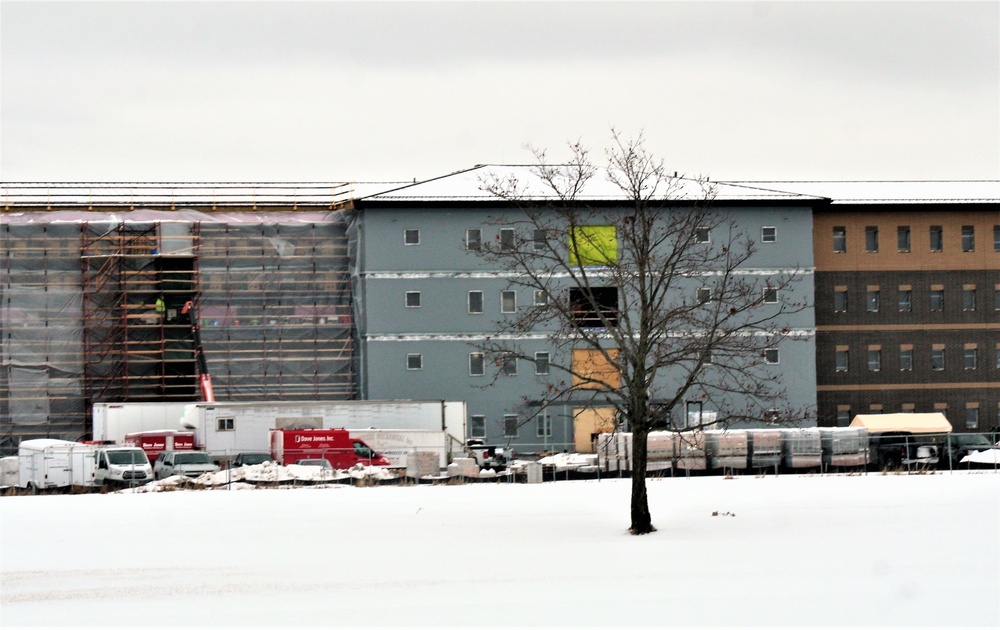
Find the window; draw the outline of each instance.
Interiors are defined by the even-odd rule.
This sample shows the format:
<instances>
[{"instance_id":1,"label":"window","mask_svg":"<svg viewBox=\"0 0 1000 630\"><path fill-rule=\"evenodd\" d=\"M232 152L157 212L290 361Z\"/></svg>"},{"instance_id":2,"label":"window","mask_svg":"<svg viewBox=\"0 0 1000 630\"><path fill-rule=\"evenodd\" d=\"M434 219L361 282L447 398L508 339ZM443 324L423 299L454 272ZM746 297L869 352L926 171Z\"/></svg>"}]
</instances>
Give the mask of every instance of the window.
<instances>
[{"instance_id":1,"label":"window","mask_svg":"<svg viewBox=\"0 0 1000 630\"><path fill-rule=\"evenodd\" d=\"M505 437L518 437L518 416L515 414L505 414L503 417L503 428Z\"/></svg>"},{"instance_id":2,"label":"window","mask_svg":"<svg viewBox=\"0 0 1000 630\"><path fill-rule=\"evenodd\" d=\"M979 425L979 411L978 407L967 407L965 417L966 425L966 429L977 430Z\"/></svg>"},{"instance_id":3,"label":"window","mask_svg":"<svg viewBox=\"0 0 1000 630\"><path fill-rule=\"evenodd\" d=\"M533 293L533 304L536 306L545 306L549 303L547 291L539 289L535 289Z\"/></svg>"},{"instance_id":4,"label":"window","mask_svg":"<svg viewBox=\"0 0 1000 630\"><path fill-rule=\"evenodd\" d=\"M876 372L881 370L881 353L880 349L868 349L868 371Z\"/></svg>"},{"instance_id":5,"label":"window","mask_svg":"<svg viewBox=\"0 0 1000 630\"><path fill-rule=\"evenodd\" d=\"M406 358L407 362L407 370L422 370L422 354L414 353L412 354L407 354Z\"/></svg>"},{"instance_id":6,"label":"window","mask_svg":"<svg viewBox=\"0 0 1000 630\"><path fill-rule=\"evenodd\" d=\"M836 253L842 253L846 252L846 227L842 226L835 226L833 229L833 251Z\"/></svg>"},{"instance_id":7,"label":"window","mask_svg":"<svg viewBox=\"0 0 1000 630\"><path fill-rule=\"evenodd\" d=\"M217 431L234 431L234 417L220 417L216 419L217 421Z\"/></svg>"},{"instance_id":8,"label":"window","mask_svg":"<svg viewBox=\"0 0 1000 630\"><path fill-rule=\"evenodd\" d=\"M965 288L963 291L963 311L976 311L976 292L975 288Z\"/></svg>"},{"instance_id":9,"label":"window","mask_svg":"<svg viewBox=\"0 0 1000 630\"><path fill-rule=\"evenodd\" d=\"M538 437L552 437L552 424L549 414L543 413L536 417L537 422L536 435Z\"/></svg>"},{"instance_id":10,"label":"window","mask_svg":"<svg viewBox=\"0 0 1000 630\"><path fill-rule=\"evenodd\" d=\"M469 427L470 437L486 438L486 424L484 415L472 415L470 418Z\"/></svg>"},{"instance_id":11,"label":"window","mask_svg":"<svg viewBox=\"0 0 1000 630\"><path fill-rule=\"evenodd\" d=\"M868 289L866 297L866 306L868 312L878 312L880 300L880 289Z\"/></svg>"},{"instance_id":12,"label":"window","mask_svg":"<svg viewBox=\"0 0 1000 630\"><path fill-rule=\"evenodd\" d=\"M977 370L977 348L972 347L970 348L965 348L963 352L963 362L965 370Z\"/></svg>"},{"instance_id":13,"label":"window","mask_svg":"<svg viewBox=\"0 0 1000 630\"><path fill-rule=\"evenodd\" d=\"M502 362L501 370L503 375L508 376L517 376L517 357L507 356L501 360Z\"/></svg>"},{"instance_id":14,"label":"window","mask_svg":"<svg viewBox=\"0 0 1000 630\"><path fill-rule=\"evenodd\" d=\"M994 288L994 310L1000 311L1000 288Z\"/></svg>"},{"instance_id":15,"label":"window","mask_svg":"<svg viewBox=\"0 0 1000 630\"><path fill-rule=\"evenodd\" d=\"M416 291L408 291L405 295L405 306L408 308L417 308L421 306L421 296L420 292Z\"/></svg>"},{"instance_id":16,"label":"window","mask_svg":"<svg viewBox=\"0 0 1000 630\"><path fill-rule=\"evenodd\" d=\"M944 289L932 289L930 293L930 310L932 311L939 312L944 310Z\"/></svg>"},{"instance_id":17,"label":"window","mask_svg":"<svg viewBox=\"0 0 1000 630\"><path fill-rule=\"evenodd\" d=\"M569 265L584 267L595 266L609 266L618 262L616 226L594 225L592 226L579 226L572 229L569 234Z\"/></svg>"},{"instance_id":18,"label":"window","mask_svg":"<svg viewBox=\"0 0 1000 630\"><path fill-rule=\"evenodd\" d=\"M545 230L541 229L534 229L532 237L533 241L533 249L536 251L544 251L546 248L546 235Z\"/></svg>"},{"instance_id":19,"label":"window","mask_svg":"<svg viewBox=\"0 0 1000 630\"><path fill-rule=\"evenodd\" d=\"M897 247L899 252L903 253L907 253L911 251L911 245L910 226L897 226Z\"/></svg>"},{"instance_id":20,"label":"window","mask_svg":"<svg viewBox=\"0 0 1000 630\"><path fill-rule=\"evenodd\" d=\"M695 243L710 243L710 228L700 226L695 229Z\"/></svg>"},{"instance_id":21,"label":"window","mask_svg":"<svg viewBox=\"0 0 1000 630\"><path fill-rule=\"evenodd\" d=\"M961 232L962 252L973 252L975 249L975 231L974 226L961 226Z\"/></svg>"},{"instance_id":22,"label":"window","mask_svg":"<svg viewBox=\"0 0 1000 630\"><path fill-rule=\"evenodd\" d=\"M834 312L842 313L847 312L848 308L847 289L836 289L834 293Z\"/></svg>"},{"instance_id":23,"label":"window","mask_svg":"<svg viewBox=\"0 0 1000 630\"><path fill-rule=\"evenodd\" d=\"M994 225L993 229L994 252L1000 252L1000 225Z\"/></svg>"},{"instance_id":24,"label":"window","mask_svg":"<svg viewBox=\"0 0 1000 630\"><path fill-rule=\"evenodd\" d=\"M775 348L771 348L764 351L765 362L769 364L779 364L779 351Z\"/></svg>"},{"instance_id":25,"label":"window","mask_svg":"<svg viewBox=\"0 0 1000 630\"><path fill-rule=\"evenodd\" d=\"M901 348L899 354L899 367L900 371L912 371L913 363L913 352L912 348Z\"/></svg>"},{"instance_id":26,"label":"window","mask_svg":"<svg viewBox=\"0 0 1000 630\"><path fill-rule=\"evenodd\" d=\"M550 356L549 352L535 352L534 357L535 375L548 375L550 372Z\"/></svg>"},{"instance_id":27,"label":"window","mask_svg":"<svg viewBox=\"0 0 1000 630\"><path fill-rule=\"evenodd\" d=\"M482 246L482 233L481 229L466 229L466 249L470 251L480 251Z\"/></svg>"},{"instance_id":28,"label":"window","mask_svg":"<svg viewBox=\"0 0 1000 630\"><path fill-rule=\"evenodd\" d=\"M930 242L930 250L933 252L939 252L943 250L943 228L940 226L930 226L929 232Z\"/></svg>"},{"instance_id":29,"label":"window","mask_svg":"<svg viewBox=\"0 0 1000 630\"><path fill-rule=\"evenodd\" d=\"M485 373L485 361L484 354L479 352L475 352L469 354L469 376L483 376Z\"/></svg>"},{"instance_id":30,"label":"window","mask_svg":"<svg viewBox=\"0 0 1000 630\"><path fill-rule=\"evenodd\" d=\"M468 291L468 312L471 314L482 314L484 306L483 291Z\"/></svg>"},{"instance_id":31,"label":"window","mask_svg":"<svg viewBox=\"0 0 1000 630\"><path fill-rule=\"evenodd\" d=\"M845 427L850 425L851 419L851 413L849 408L843 409L837 409L837 426L841 426Z\"/></svg>"},{"instance_id":32,"label":"window","mask_svg":"<svg viewBox=\"0 0 1000 630\"><path fill-rule=\"evenodd\" d=\"M697 301L699 304L703 304L711 300L711 289L702 287L697 290Z\"/></svg>"},{"instance_id":33,"label":"window","mask_svg":"<svg viewBox=\"0 0 1000 630\"><path fill-rule=\"evenodd\" d=\"M835 356L835 368L836 372L849 372L849 350L837 350Z\"/></svg>"},{"instance_id":34,"label":"window","mask_svg":"<svg viewBox=\"0 0 1000 630\"><path fill-rule=\"evenodd\" d=\"M419 229L404 229L404 244L409 246L412 245L418 245L420 242L420 233Z\"/></svg>"},{"instance_id":35,"label":"window","mask_svg":"<svg viewBox=\"0 0 1000 630\"><path fill-rule=\"evenodd\" d=\"M874 253L878 252L878 230L877 226L867 226L865 229L866 252Z\"/></svg>"},{"instance_id":36,"label":"window","mask_svg":"<svg viewBox=\"0 0 1000 630\"><path fill-rule=\"evenodd\" d=\"M899 312L912 312L912 290L908 289L900 289L898 293L898 308Z\"/></svg>"},{"instance_id":37,"label":"window","mask_svg":"<svg viewBox=\"0 0 1000 630\"><path fill-rule=\"evenodd\" d=\"M516 292L511 290L506 290L501 292L501 313L514 313L516 310Z\"/></svg>"},{"instance_id":38,"label":"window","mask_svg":"<svg viewBox=\"0 0 1000 630\"><path fill-rule=\"evenodd\" d=\"M499 230L500 250L503 251L513 251L515 248L515 233L513 228L504 228Z\"/></svg>"},{"instance_id":39,"label":"window","mask_svg":"<svg viewBox=\"0 0 1000 630\"><path fill-rule=\"evenodd\" d=\"M776 242L776 227L770 226L762 227L761 238L762 243L772 243Z\"/></svg>"},{"instance_id":40,"label":"window","mask_svg":"<svg viewBox=\"0 0 1000 630\"><path fill-rule=\"evenodd\" d=\"M618 287L590 287L588 288L571 288L569 295L570 304L573 312L573 321L579 328L603 328L607 326L616 327L618 322Z\"/></svg>"},{"instance_id":41,"label":"window","mask_svg":"<svg viewBox=\"0 0 1000 630\"><path fill-rule=\"evenodd\" d=\"M933 348L931 352L931 368L935 371L943 371L945 368L945 348Z\"/></svg>"},{"instance_id":42,"label":"window","mask_svg":"<svg viewBox=\"0 0 1000 630\"><path fill-rule=\"evenodd\" d=\"M778 303L778 291L776 288L772 288L768 287L763 290L763 303L769 304L773 304Z\"/></svg>"}]
</instances>

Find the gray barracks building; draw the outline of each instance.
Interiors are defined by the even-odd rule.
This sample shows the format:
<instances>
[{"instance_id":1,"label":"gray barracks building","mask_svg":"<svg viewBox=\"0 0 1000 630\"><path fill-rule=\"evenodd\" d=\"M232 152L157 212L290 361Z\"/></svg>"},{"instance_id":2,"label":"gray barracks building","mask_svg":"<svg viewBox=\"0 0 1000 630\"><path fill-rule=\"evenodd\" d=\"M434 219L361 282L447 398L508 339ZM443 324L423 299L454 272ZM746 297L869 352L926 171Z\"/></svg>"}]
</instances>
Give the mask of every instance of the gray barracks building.
<instances>
[{"instance_id":1,"label":"gray barracks building","mask_svg":"<svg viewBox=\"0 0 1000 630\"><path fill-rule=\"evenodd\" d=\"M589 449L591 435L606 419L601 411L564 404L525 424L526 409L551 377L528 362L493 378L497 366L477 360L475 342L495 330L495 322L535 299L510 289L504 270L492 268L474 251L476 243L500 238L498 220L515 218L519 211L480 190L488 172L531 179L530 166L479 166L431 180L407 183L244 184L0 184L0 454L11 454L21 438L50 437L77 439L87 434L93 402L199 401L199 375L207 369L218 400L330 401L364 399L441 399L467 402L467 434L527 452ZM988 431L1000 421L1000 181L982 182L719 182L714 207L757 241L759 250L740 273L764 281L770 273L797 270L801 279L784 299L807 300L812 307L788 317L792 338L779 345L769 368L779 373L795 406L816 408L818 425L844 425L857 413L944 411L957 431ZM626 201L610 189L580 200L613 211ZM544 335L527 332L521 342L549 354Z\"/></svg>"}]
</instances>

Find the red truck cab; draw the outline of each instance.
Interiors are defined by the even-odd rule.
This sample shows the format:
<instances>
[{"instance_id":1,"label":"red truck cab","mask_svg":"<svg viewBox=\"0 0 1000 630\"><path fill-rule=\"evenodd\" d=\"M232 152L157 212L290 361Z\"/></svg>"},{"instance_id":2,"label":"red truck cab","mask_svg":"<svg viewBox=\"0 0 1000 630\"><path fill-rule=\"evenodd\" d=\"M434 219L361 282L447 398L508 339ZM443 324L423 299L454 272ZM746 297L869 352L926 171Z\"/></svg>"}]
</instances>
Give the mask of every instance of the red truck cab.
<instances>
[{"instance_id":1,"label":"red truck cab","mask_svg":"<svg viewBox=\"0 0 1000 630\"><path fill-rule=\"evenodd\" d=\"M123 441L125 445L134 446L142 449L146 454L150 462L155 462L159 453L169 450L195 450L195 437L193 432L170 430L157 430L132 433L125 435Z\"/></svg>"},{"instance_id":2,"label":"red truck cab","mask_svg":"<svg viewBox=\"0 0 1000 630\"><path fill-rule=\"evenodd\" d=\"M271 429L270 434L271 454L275 461L283 465L292 464L299 460L308 459L326 459L336 470L346 470L357 464L368 466L389 466L390 462L372 449L363 441L352 437L347 429Z\"/></svg>"}]
</instances>

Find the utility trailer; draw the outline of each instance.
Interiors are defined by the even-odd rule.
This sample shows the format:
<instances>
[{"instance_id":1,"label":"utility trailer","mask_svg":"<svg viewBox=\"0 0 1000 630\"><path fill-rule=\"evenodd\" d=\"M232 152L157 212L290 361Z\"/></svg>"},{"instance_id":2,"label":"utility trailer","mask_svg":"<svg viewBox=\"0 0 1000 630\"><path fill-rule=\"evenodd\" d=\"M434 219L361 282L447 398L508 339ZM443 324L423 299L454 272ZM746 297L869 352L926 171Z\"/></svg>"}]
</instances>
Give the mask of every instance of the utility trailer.
<instances>
[{"instance_id":1,"label":"utility trailer","mask_svg":"<svg viewBox=\"0 0 1000 630\"><path fill-rule=\"evenodd\" d=\"M95 446L63 440L43 438L22 441L19 445L19 468L18 487L34 492L58 488L67 490L73 487L92 487L96 485L96 465Z\"/></svg>"}]
</instances>

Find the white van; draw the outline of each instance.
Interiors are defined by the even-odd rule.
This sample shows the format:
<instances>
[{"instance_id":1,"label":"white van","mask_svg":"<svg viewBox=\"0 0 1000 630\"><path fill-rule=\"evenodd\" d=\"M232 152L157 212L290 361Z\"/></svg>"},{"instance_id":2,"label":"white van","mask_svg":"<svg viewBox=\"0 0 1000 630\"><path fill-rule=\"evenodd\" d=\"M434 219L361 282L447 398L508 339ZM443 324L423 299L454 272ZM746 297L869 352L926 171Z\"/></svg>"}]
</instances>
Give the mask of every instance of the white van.
<instances>
[{"instance_id":1,"label":"white van","mask_svg":"<svg viewBox=\"0 0 1000 630\"><path fill-rule=\"evenodd\" d=\"M96 449L96 459L95 480L97 484L131 486L146 484L153 479L152 468L145 453L141 448L129 446L103 446Z\"/></svg>"}]
</instances>

